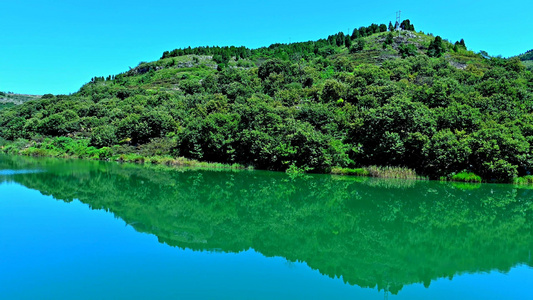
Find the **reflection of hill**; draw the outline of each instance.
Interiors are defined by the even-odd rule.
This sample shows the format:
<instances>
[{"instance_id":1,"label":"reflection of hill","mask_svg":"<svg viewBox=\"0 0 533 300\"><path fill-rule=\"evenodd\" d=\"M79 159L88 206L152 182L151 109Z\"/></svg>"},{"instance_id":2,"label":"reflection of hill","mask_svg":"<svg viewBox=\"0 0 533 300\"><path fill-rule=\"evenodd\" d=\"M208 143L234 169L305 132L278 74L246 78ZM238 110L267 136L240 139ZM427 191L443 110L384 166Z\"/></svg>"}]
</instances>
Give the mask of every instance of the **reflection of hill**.
<instances>
[{"instance_id":1,"label":"reflection of hill","mask_svg":"<svg viewBox=\"0 0 533 300\"><path fill-rule=\"evenodd\" d=\"M79 199L94 209L104 209L123 219L138 231L155 234L162 243L183 248L237 252L251 247L267 256L282 256L292 261L304 261L311 267L328 276L341 276L346 282L364 287L388 288L395 294L406 284L422 282L427 285L435 278L452 277L458 273L497 270L506 271L518 263L531 264L527 255L533 244L533 191L498 185L482 185L475 189L460 189L449 184L434 182L413 182L405 186L379 181L342 180L328 176L313 176L307 179L291 179L280 173L255 172L185 171L159 170L133 165L119 165L101 162L36 160L0 157L0 168L27 168L29 164L50 172L11 176L14 181L66 201Z\"/></svg>"}]
</instances>

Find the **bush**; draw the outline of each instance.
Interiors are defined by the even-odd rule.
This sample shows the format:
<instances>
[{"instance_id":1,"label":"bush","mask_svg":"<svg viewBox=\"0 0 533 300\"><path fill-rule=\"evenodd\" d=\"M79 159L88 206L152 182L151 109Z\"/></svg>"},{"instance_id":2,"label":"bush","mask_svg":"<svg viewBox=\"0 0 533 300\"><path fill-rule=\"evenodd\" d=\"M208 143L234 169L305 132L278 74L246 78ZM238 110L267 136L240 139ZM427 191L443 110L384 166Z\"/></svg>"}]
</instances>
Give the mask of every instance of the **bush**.
<instances>
[{"instance_id":1,"label":"bush","mask_svg":"<svg viewBox=\"0 0 533 300\"><path fill-rule=\"evenodd\" d=\"M471 172L464 171L453 175L452 175L450 179L453 181L468 182L482 182L482 181L481 177Z\"/></svg>"},{"instance_id":2,"label":"bush","mask_svg":"<svg viewBox=\"0 0 533 300\"><path fill-rule=\"evenodd\" d=\"M46 135L56 136L61 134L62 132L63 134L63 127L66 122L66 121L65 117L61 114L54 114L44 119L39 123L38 127L38 131L43 134Z\"/></svg>"},{"instance_id":3,"label":"bush","mask_svg":"<svg viewBox=\"0 0 533 300\"><path fill-rule=\"evenodd\" d=\"M93 132L91 137L90 144L96 147L108 147L112 146L116 144L118 140L116 134L116 129L114 126L108 125L107 125L95 128Z\"/></svg>"},{"instance_id":4,"label":"bush","mask_svg":"<svg viewBox=\"0 0 533 300\"><path fill-rule=\"evenodd\" d=\"M350 53L355 53L360 52L365 49L366 41L362 38L360 38L355 41L355 43L351 46L350 51Z\"/></svg>"},{"instance_id":5,"label":"bush","mask_svg":"<svg viewBox=\"0 0 533 300\"><path fill-rule=\"evenodd\" d=\"M533 184L533 175L526 175L528 176L519 177L514 179L514 183L517 184Z\"/></svg>"},{"instance_id":6,"label":"bush","mask_svg":"<svg viewBox=\"0 0 533 300\"><path fill-rule=\"evenodd\" d=\"M344 175L363 176L370 176L370 172L367 170L363 168L349 169L351 168L345 168L334 167L331 171L332 174L340 175Z\"/></svg>"},{"instance_id":7,"label":"bush","mask_svg":"<svg viewBox=\"0 0 533 300\"><path fill-rule=\"evenodd\" d=\"M401 44L398 48L400 55L404 58L411 56L416 56L418 52L416 46L413 44Z\"/></svg>"}]
</instances>

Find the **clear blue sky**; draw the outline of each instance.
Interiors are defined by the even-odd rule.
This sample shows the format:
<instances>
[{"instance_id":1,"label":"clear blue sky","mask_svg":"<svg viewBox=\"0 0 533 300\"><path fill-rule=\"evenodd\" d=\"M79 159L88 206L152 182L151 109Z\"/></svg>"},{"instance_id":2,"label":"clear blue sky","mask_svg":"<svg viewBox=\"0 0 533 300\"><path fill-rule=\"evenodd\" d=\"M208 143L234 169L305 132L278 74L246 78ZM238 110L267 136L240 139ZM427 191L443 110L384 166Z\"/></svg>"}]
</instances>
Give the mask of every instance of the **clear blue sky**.
<instances>
[{"instance_id":1,"label":"clear blue sky","mask_svg":"<svg viewBox=\"0 0 533 300\"><path fill-rule=\"evenodd\" d=\"M125 71L143 61L157 60L164 51L188 46L223 45L245 46L254 48L278 42L285 43L320 39L340 31L348 32L357 27L394 21L396 11L402 10L402 19L409 18L417 30L441 36L452 41L464 38L468 48L475 51L485 50L491 55L513 56L533 48L533 32L531 28L533 5L532 0L480 1L451 0L445 1L291 1L213 1L117 0L67 1L27 0L13 1L1 0L0 5L0 91L35 94L66 94L75 92L93 76L105 76Z\"/></svg>"}]
</instances>

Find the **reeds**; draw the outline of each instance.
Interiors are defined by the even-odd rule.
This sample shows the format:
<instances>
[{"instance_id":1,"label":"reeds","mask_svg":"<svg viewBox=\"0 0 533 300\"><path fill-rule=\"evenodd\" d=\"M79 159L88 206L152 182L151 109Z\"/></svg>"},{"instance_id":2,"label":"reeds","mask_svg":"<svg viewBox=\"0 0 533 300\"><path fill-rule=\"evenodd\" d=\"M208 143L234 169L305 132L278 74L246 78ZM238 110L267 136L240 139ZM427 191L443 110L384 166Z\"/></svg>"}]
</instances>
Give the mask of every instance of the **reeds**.
<instances>
[{"instance_id":1,"label":"reeds","mask_svg":"<svg viewBox=\"0 0 533 300\"><path fill-rule=\"evenodd\" d=\"M125 155L120 155L116 160L122 162L128 162L144 164L162 165L172 167L188 167L195 168L218 169L253 169L253 167L247 167L243 165L234 163L235 164L229 164L210 162L205 162L189 159L183 157L179 157L175 158L170 156L159 156L145 157L135 154L129 154Z\"/></svg>"},{"instance_id":2,"label":"reeds","mask_svg":"<svg viewBox=\"0 0 533 300\"><path fill-rule=\"evenodd\" d=\"M381 178L404 179L408 179L427 180L427 178L419 175L413 170L408 168L403 167L377 166L370 166L366 167L354 169L336 167L331 170L331 174L341 175L364 176Z\"/></svg>"},{"instance_id":3,"label":"reeds","mask_svg":"<svg viewBox=\"0 0 533 300\"><path fill-rule=\"evenodd\" d=\"M387 167L377 166L370 166L365 168L369 173L371 177L387 178L402 179L408 179L427 180L427 178L423 176L418 175L414 170L404 167L393 167L385 166Z\"/></svg>"}]
</instances>

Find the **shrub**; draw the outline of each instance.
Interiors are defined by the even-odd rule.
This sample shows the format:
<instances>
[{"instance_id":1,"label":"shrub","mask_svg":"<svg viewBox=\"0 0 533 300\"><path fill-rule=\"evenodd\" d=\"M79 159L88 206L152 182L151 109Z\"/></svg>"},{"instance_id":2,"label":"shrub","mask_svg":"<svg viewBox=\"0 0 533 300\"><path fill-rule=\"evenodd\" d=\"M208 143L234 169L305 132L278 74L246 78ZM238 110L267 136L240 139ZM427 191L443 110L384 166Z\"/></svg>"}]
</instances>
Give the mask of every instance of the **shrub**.
<instances>
[{"instance_id":1,"label":"shrub","mask_svg":"<svg viewBox=\"0 0 533 300\"><path fill-rule=\"evenodd\" d=\"M347 168L334 167L331 171L332 174L340 175L344 175L363 176L370 176L370 172L367 170L363 168L359 168L353 169Z\"/></svg>"},{"instance_id":2,"label":"shrub","mask_svg":"<svg viewBox=\"0 0 533 300\"><path fill-rule=\"evenodd\" d=\"M417 49L415 45L413 44L401 44L398 48L400 55L404 58L411 56L416 56L417 54Z\"/></svg>"},{"instance_id":3,"label":"shrub","mask_svg":"<svg viewBox=\"0 0 533 300\"><path fill-rule=\"evenodd\" d=\"M366 43L364 39L362 38L360 38L355 41L355 43L351 46L350 51L350 53L355 53L360 52L363 50L364 50Z\"/></svg>"},{"instance_id":4,"label":"shrub","mask_svg":"<svg viewBox=\"0 0 533 300\"><path fill-rule=\"evenodd\" d=\"M451 180L453 181L470 182L480 182L482 181L481 177L471 172L464 171L459 173L458 173L451 176Z\"/></svg>"},{"instance_id":5,"label":"shrub","mask_svg":"<svg viewBox=\"0 0 533 300\"><path fill-rule=\"evenodd\" d=\"M90 144L96 147L109 147L114 145L117 143L116 128L113 126L108 125L104 125L104 126L97 127L93 132L91 137Z\"/></svg>"},{"instance_id":6,"label":"shrub","mask_svg":"<svg viewBox=\"0 0 533 300\"><path fill-rule=\"evenodd\" d=\"M533 175L528 175L526 176L515 178L513 183L518 184L533 184Z\"/></svg>"}]
</instances>

